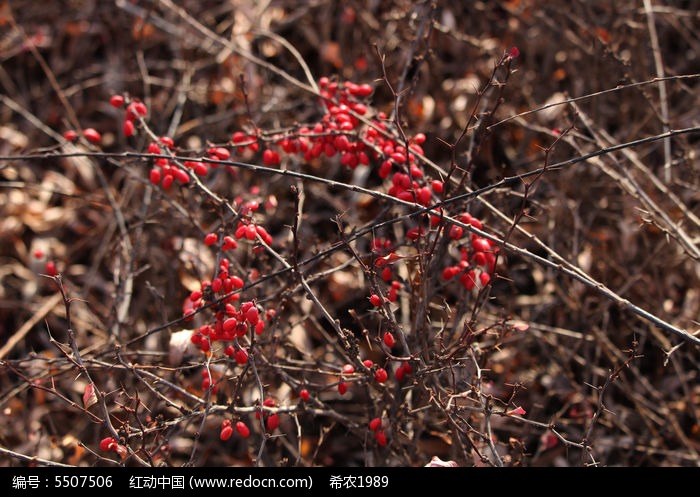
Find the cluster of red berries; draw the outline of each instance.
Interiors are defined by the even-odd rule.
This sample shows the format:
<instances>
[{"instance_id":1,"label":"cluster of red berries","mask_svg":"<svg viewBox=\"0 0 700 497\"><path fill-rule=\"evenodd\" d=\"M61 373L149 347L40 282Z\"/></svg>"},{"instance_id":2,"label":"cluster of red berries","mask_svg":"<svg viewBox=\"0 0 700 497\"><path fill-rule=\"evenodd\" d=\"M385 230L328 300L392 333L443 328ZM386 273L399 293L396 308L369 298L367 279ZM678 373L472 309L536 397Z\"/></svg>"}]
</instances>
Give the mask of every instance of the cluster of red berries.
<instances>
[{"instance_id":1,"label":"cluster of red berries","mask_svg":"<svg viewBox=\"0 0 700 497\"><path fill-rule=\"evenodd\" d=\"M408 144L401 144L394 138L387 135L387 116L381 112L370 118L365 118L368 114L368 106L362 102L374 92L369 84L357 84L351 81L337 82L324 77L319 80L321 102L325 111L319 122L267 139L275 147L269 146L263 152L263 163L268 166L278 165L282 159L279 151L289 155L295 154L308 161L324 156L329 158L339 156L341 164L352 169L361 166L378 165L378 175L383 179L391 177L391 185L388 189L389 194L403 200L427 206L431 203L433 192L441 193L443 189L442 180L427 181L422 168L417 160L417 155L423 155L422 145L427 138L420 132L410 139ZM256 136L238 131L233 135L231 140L239 154L247 150L257 152L260 146Z\"/></svg>"},{"instance_id":2,"label":"cluster of red berries","mask_svg":"<svg viewBox=\"0 0 700 497\"><path fill-rule=\"evenodd\" d=\"M379 445L383 447L387 445L387 440L386 433L382 426L383 423L381 418L375 417L370 421L369 425L369 429L374 433L375 439Z\"/></svg>"},{"instance_id":3,"label":"cluster of red berries","mask_svg":"<svg viewBox=\"0 0 700 497\"><path fill-rule=\"evenodd\" d=\"M195 158L181 162L168 157L174 155L175 145L171 137L163 136L148 145L147 152L154 156L148 179L168 191L174 184L186 185L196 176L202 177L229 160L233 153L252 158L258 154L266 167L277 167L285 155L295 155L308 162L323 157L338 157L340 164L350 169L362 166L375 168L377 176L383 181L388 194L400 200L428 207L442 197L445 189L442 180L433 178L424 170L421 159L426 136L420 132L402 142L389 133L387 116L381 112L372 115L365 100L373 94L372 86L349 81L341 82L322 77L319 81L320 100L324 113L318 122L281 133L265 134L260 130L232 133L229 143L212 146L205 150L208 161ZM183 308L185 320L206 307L214 314L211 322L198 327L190 339L203 353L210 354L215 341L227 342L220 350L240 366L248 363L251 351L245 346L257 335L264 333L266 321L274 319L274 309L265 310L255 301L240 302L244 280L230 272L229 258L221 256L215 279L201 282L201 289L191 292ZM459 245L460 261L443 269L443 280L458 279L467 290L487 286L494 271L498 248L489 240L474 234L467 238L463 227L447 223L445 230L451 241ZM241 242L262 242L270 246L274 239L254 216L259 207L258 202L235 199L241 214L238 223L230 233L209 233L204 238L204 244L224 252L236 250ZM380 311L382 306L396 302L403 283L394 273L394 263L402 258L393 240L377 238L370 243L374 265L386 287L386 292L377 288L369 297L369 303ZM445 219L436 209L422 217L420 224L406 231L406 243L415 242L429 234L437 234ZM138 121L149 113L144 103L134 100L127 104L122 130L126 137L133 136ZM363 361L368 377L380 384L387 382L392 368L377 366L370 359ZM279 426L279 414L263 409L276 406L273 399L263 401L262 415L268 430L273 431ZM337 389L340 396L348 392L348 377L356 372L350 363L342 367ZM369 422L378 444L385 447L387 439L380 417ZM409 362L403 360L393 373L399 382L414 372ZM467 212L456 218L462 223L482 230L482 223ZM222 441L231 438L234 428L231 421L224 420L220 434ZM380 340L388 350L395 346L395 335L385 330ZM201 387L216 390L216 382L205 369ZM97 130L87 129L82 132L87 140L97 143L101 139ZM244 438L251 434L244 421L238 421L234 429ZM109 102L119 109L126 104L123 96L115 94ZM301 388L298 395L302 402L309 402L309 389ZM255 250L264 248L258 243Z\"/></svg>"},{"instance_id":4,"label":"cluster of red berries","mask_svg":"<svg viewBox=\"0 0 700 497\"><path fill-rule=\"evenodd\" d=\"M223 441L227 441L231 437L233 433L233 428L231 420L224 420L222 423L219 437ZM246 424L242 421L235 422L235 428L239 435L244 438L248 438L250 435L250 430Z\"/></svg>"},{"instance_id":5,"label":"cluster of red berries","mask_svg":"<svg viewBox=\"0 0 700 497\"><path fill-rule=\"evenodd\" d=\"M170 189L174 182L176 181L180 184L184 185L190 182L190 176L187 171L187 166L192 166L197 163L187 161L183 167L170 159L165 157L159 157L154 160L154 167L150 170L149 177L150 182L155 185L161 184L162 188L166 190ZM168 153L174 146L174 141L169 136L161 136L157 142L151 142L148 146L147 150L149 154L160 155Z\"/></svg>"},{"instance_id":6,"label":"cluster of red berries","mask_svg":"<svg viewBox=\"0 0 700 497\"><path fill-rule=\"evenodd\" d=\"M386 382L389 377L389 373L385 367L375 367L375 363L370 359L365 359L363 364L374 378L375 382L382 384ZM348 390L348 386L347 377L355 373L355 367L351 364L344 364L341 369L341 378L337 385L337 389L340 395L344 395ZM398 381L402 380L406 374L411 374L413 371L408 362L404 362L395 370L395 375ZM394 343L394 339L392 334L388 332L384 334L384 343L391 347ZM302 392L306 391L306 396L308 399L308 392L304 389Z\"/></svg>"},{"instance_id":7,"label":"cluster of red berries","mask_svg":"<svg viewBox=\"0 0 700 497\"><path fill-rule=\"evenodd\" d=\"M206 280L201 282L200 289L191 292L183 307L185 320L191 320L196 312L208 305L213 313L213 321L198 327L191 336L191 340L203 353L211 353L214 342L229 342L223 349L223 354L241 365L248 363L250 350L241 341L251 334L260 335L264 333L267 322L275 318L275 309L264 309L252 300L241 302L240 290L244 287L244 279L230 272L230 261L226 258L221 258L215 278L210 281ZM255 235L265 239L269 236L265 230L251 223L244 226L245 230L237 229L235 236L227 235L222 236L217 233L209 233L204 238L205 245L210 246L218 245L222 251L235 250L238 246L237 238L252 238L244 234L248 227L253 227ZM202 389L209 389L211 382L205 369L202 385Z\"/></svg>"},{"instance_id":8,"label":"cluster of red berries","mask_svg":"<svg viewBox=\"0 0 700 497\"><path fill-rule=\"evenodd\" d=\"M212 343L221 340L228 341L244 337L252 330L257 335L261 335L265 329L265 320L272 320L275 315L274 309L262 310L255 301L245 301L237 308L235 304L240 300L239 290L244 287L244 280L240 277L230 273L230 261L223 257L219 263L217 275L212 281L202 281L200 290L191 291L184 313L186 319L190 319L197 310L207 305L212 305L215 317L214 323L201 326L192 337L192 342L198 345L202 351L209 352ZM237 248L238 244L235 238L227 235L223 237L221 249L225 251ZM210 233L203 238L206 245L215 245L219 240L219 235L215 233ZM259 226L249 223L245 228L253 227L256 235L268 237L267 232ZM236 233L235 237L242 238L240 227Z\"/></svg>"},{"instance_id":9,"label":"cluster of red berries","mask_svg":"<svg viewBox=\"0 0 700 497\"><path fill-rule=\"evenodd\" d=\"M91 143L99 143L102 138L101 134L93 128L87 128L82 131L83 136ZM70 142L73 142L77 140L78 136L77 132L73 130L67 130L63 135L64 139Z\"/></svg>"},{"instance_id":10,"label":"cluster of red berries","mask_svg":"<svg viewBox=\"0 0 700 497\"><path fill-rule=\"evenodd\" d=\"M472 233L469 243L460 248L461 259L458 264L443 268L442 276L445 281L451 280L459 275L459 282L469 291L476 287L481 288L488 284L495 269L496 259L499 248L490 240ZM461 222L472 226L478 229L482 229L482 222L466 213L456 218ZM463 238L464 232L461 227L453 224L449 229L449 237L457 241Z\"/></svg>"},{"instance_id":11,"label":"cluster of red berries","mask_svg":"<svg viewBox=\"0 0 700 497\"><path fill-rule=\"evenodd\" d=\"M142 102L135 100L128 104L127 106L122 128L123 135L128 138L134 134L135 130L135 123L141 118L145 117L148 112L147 106ZM121 95L113 95L110 100L111 105L116 108L121 108L125 102L125 98Z\"/></svg>"},{"instance_id":12,"label":"cluster of red berries","mask_svg":"<svg viewBox=\"0 0 700 497\"><path fill-rule=\"evenodd\" d=\"M444 186L440 179L428 179L417 156L423 155L422 145L427 138L420 132L402 145L394 138L383 133L387 128L387 116L380 112L371 118L363 119L370 112L363 100L372 95L373 89L369 84L357 84L351 81L339 82L324 77L319 80L321 102L325 111L320 121L284 134L263 139L259 132L253 133L236 132L232 134L230 143L236 153L257 153L263 143L273 143L263 150L262 161L266 166L277 166L281 161L280 153L301 155L307 162L320 156L333 157L340 154L340 163L350 168L377 163L379 178L390 179L387 193L402 200L429 207L435 195L443 194ZM472 235L471 250L462 246L462 260L456 265L445 267L442 278L449 280L458 275L462 285L469 290L487 285L494 270L497 248L487 239ZM218 166L217 162L186 161L180 165L166 157L157 157L149 175L151 182L167 190L176 182L183 185L189 183L191 174L202 176ZM235 232L235 239L255 240L258 236L269 245L273 239L263 226L243 216ZM391 283L386 300L396 302L402 282L392 279L391 266L393 251L388 249L388 254L377 260L377 267L383 266L381 274L383 280ZM125 136L133 134L134 122L148 114L147 106L135 99L127 105L124 121ZM160 155L173 149L174 143L170 137L164 136L148 145L148 154ZM232 151L225 146L214 146L207 150L208 159L223 161L230 159ZM425 235L427 230L420 225L407 231L407 239L414 241ZM461 226L449 225L448 234L455 241L461 240L465 232ZM480 229L481 222L467 213L460 216L459 220ZM88 140L96 142L100 140L99 132L87 128L83 133ZM123 95L113 95L110 104L118 108L126 104ZM369 297L374 306L383 305L384 298L376 294ZM441 215L431 214L430 227L437 227L442 219ZM236 247L227 242L226 248Z\"/></svg>"}]
</instances>

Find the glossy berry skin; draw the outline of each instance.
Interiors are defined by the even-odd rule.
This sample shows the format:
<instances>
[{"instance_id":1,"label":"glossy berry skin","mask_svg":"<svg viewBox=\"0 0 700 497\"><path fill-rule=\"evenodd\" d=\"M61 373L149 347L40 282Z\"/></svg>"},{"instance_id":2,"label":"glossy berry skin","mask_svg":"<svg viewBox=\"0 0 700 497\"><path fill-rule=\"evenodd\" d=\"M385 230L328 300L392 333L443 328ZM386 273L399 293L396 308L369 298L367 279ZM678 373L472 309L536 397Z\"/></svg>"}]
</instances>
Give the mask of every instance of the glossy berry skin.
<instances>
[{"instance_id":1,"label":"glossy berry skin","mask_svg":"<svg viewBox=\"0 0 700 497\"><path fill-rule=\"evenodd\" d=\"M384 430L377 430L375 433L375 440L376 438L378 444L383 447L386 446L387 442L386 434L385 434Z\"/></svg>"},{"instance_id":2,"label":"glossy berry skin","mask_svg":"<svg viewBox=\"0 0 700 497\"><path fill-rule=\"evenodd\" d=\"M375 373L375 378L378 383L384 383L388 379L388 375L387 371L383 368L379 368Z\"/></svg>"},{"instance_id":3,"label":"glossy berry skin","mask_svg":"<svg viewBox=\"0 0 700 497\"><path fill-rule=\"evenodd\" d=\"M116 108L123 106L124 102L124 97L121 95L113 95L110 99L110 105L111 105Z\"/></svg>"},{"instance_id":4,"label":"glossy berry skin","mask_svg":"<svg viewBox=\"0 0 700 497\"><path fill-rule=\"evenodd\" d=\"M310 398L310 394L308 390L304 388L300 390L299 395L302 401L307 402L308 402L309 398Z\"/></svg>"},{"instance_id":5,"label":"glossy berry skin","mask_svg":"<svg viewBox=\"0 0 700 497\"><path fill-rule=\"evenodd\" d=\"M248 355L246 351L242 349L240 349L236 351L234 355L234 359L237 363L242 365L247 363L248 361Z\"/></svg>"},{"instance_id":6,"label":"glossy berry skin","mask_svg":"<svg viewBox=\"0 0 700 497\"><path fill-rule=\"evenodd\" d=\"M278 152L268 149L263 152L263 163L267 166L272 166L280 164L280 156Z\"/></svg>"},{"instance_id":7,"label":"glossy berry skin","mask_svg":"<svg viewBox=\"0 0 700 497\"><path fill-rule=\"evenodd\" d=\"M224 441L228 440L232 435L233 433L233 429L229 421L227 425L226 423L221 427L220 438L223 442Z\"/></svg>"},{"instance_id":8,"label":"glossy berry skin","mask_svg":"<svg viewBox=\"0 0 700 497\"><path fill-rule=\"evenodd\" d=\"M101 135L98 131L93 128L88 128L84 130L83 131L83 136L89 141L93 143L98 143L101 139Z\"/></svg>"},{"instance_id":9,"label":"glossy berry skin","mask_svg":"<svg viewBox=\"0 0 700 497\"><path fill-rule=\"evenodd\" d=\"M100 443L100 447L103 451L107 451L112 450L117 445L117 441L112 437L109 437L102 439Z\"/></svg>"},{"instance_id":10,"label":"glossy berry skin","mask_svg":"<svg viewBox=\"0 0 700 497\"><path fill-rule=\"evenodd\" d=\"M240 421L239 420L236 424L236 429L239 434L244 438L248 438L250 435L250 430L244 422Z\"/></svg>"},{"instance_id":11,"label":"glossy berry skin","mask_svg":"<svg viewBox=\"0 0 700 497\"><path fill-rule=\"evenodd\" d=\"M274 413L269 416L266 421L267 428L271 431L274 431L279 425L279 418L278 414Z\"/></svg>"},{"instance_id":12,"label":"glossy berry skin","mask_svg":"<svg viewBox=\"0 0 700 497\"><path fill-rule=\"evenodd\" d=\"M125 137L129 137L133 136L135 129L135 127L133 121L129 120L125 120L123 124L123 134Z\"/></svg>"}]
</instances>

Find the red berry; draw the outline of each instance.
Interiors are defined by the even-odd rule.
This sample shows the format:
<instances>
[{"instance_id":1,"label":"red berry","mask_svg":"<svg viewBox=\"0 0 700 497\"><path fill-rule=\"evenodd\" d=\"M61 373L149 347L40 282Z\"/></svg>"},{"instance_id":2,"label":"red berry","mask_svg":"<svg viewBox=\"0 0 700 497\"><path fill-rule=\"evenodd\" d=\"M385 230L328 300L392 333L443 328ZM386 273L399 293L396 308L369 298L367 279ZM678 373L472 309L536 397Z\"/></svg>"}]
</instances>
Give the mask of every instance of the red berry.
<instances>
[{"instance_id":1,"label":"red berry","mask_svg":"<svg viewBox=\"0 0 700 497\"><path fill-rule=\"evenodd\" d=\"M52 277L56 276L58 275L58 271L54 262L52 261L47 261L45 267L46 274Z\"/></svg>"},{"instance_id":2,"label":"red berry","mask_svg":"<svg viewBox=\"0 0 700 497\"><path fill-rule=\"evenodd\" d=\"M486 265L487 261L487 255L483 252L476 252L473 257L473 260L475 264L481 266Z\"/></svg>"},{"instance_id":3,"label":"red berry","mask_svg":"<svg viewBox=\"0 0 700 497\"><path fill-rule=\"evenodd\" d=\"M301 389L299 393L299 397L305 402L308 402L310 395L308 390L304 388L305 389Z\"/></svg>"},{"instance_id":4,"label":"red berry","mask_svg":"<svg viewBox=\"0 0 700 497\"><path fill-rule=\"evenodd\" d=\"M365 115L366 114L368 109L366 105L359 103L357 103L352 105L352 110L354 110L357 114L361 115Z\"/></svg>"},{"instance_id":5,"label":"red berry","mask_svg":"<svg viewBox=\"0 0 700 497\"><path fill-rule=\"evenodd\" d=\"M220 438L223 442L224 441L228 440L231 436L233 432L233 428L231 427L229 422L229 424L222 427L220 434Z\"/></svg>"},{"instance_id":6,"label":"red berry","mask_svg":"<svg viewBox=\"0 0 700 497\"><path fill-rule=\"evenodd\" d=\"M234 359L238 364L244 364L248 362L248 355L247 353L244 349L240 349L235 352Z\"/></svg>"},{"instance_id":7,"label":"red berry","mask_svg":"<svg viewBox=\"0 0 700 497\"><path fill-rule=\"evenodd\" d=\"M372 294L369 299L371 304L376 307L382 305L382 299L379 295L375 294Z\"/></svg>"},{"instance_id":8,"label":"red berry","mask_svg":"<svg viewBox=\"0 0 700 497\"><path fill-rule=\"evenodd\" d=\"M413 142L419 145L424 143L426 140L426 135L422 133L417 133L413 138Z\"/></svg>"},{"instance_id":9,"label":"red berry","mask_svg":"<svg viewBox=\"0 0 700 497\"><path fill-rule=\"evenodd\" d=\"M399 366L396 370L395 372L395 376L398 381L400 381L403 379L406 372L403 366Z\"/></svg>"},{"instance_id":10,"label":"red berry","mask_svg":"<svg viewBox=\"0 0 700 497\"><path fill-rule=\"evenodd\" d=\"M367 359L363 361L363 363L367 368L371 368L373 365L374 364L372 360L368 359Z\"/></svg>"},{"instance_id":11,"label":"red berry","mask_svg":"<svg viewBox=\"0 0 700 497\"><path fill-rule=\"evenodd\" d=\"M448 280L452 279L454 276L460 272L460 268L456 266L449 266L451 267L447 267L443 270L442 275L443 279L447 281Z\"/></svg>"},{"instance_id":12,"label":"red berry","mask_svg":"<svg viewBox=\"0 0 700 497\"><path fill-rule=\"evenodd\" d=\"M278 152L268 149L263 152L263 163L268 166L272 166L280 164L280 156Z\"/></svg>"},{"instance_id":13,"label":"red berry","mask_svg":"<svg viewBox=\"0 0 700 497\"><path fill-rule=\"evenodd\" d=\"M344 395L347 391L348 390L348 386L347 383L343 382L340 382L337 387L338 391L341 394L339 395Z\"/></svg>"},{"instance_id":14,"label":"red berry","mask_svg":"<svg viewBox=\"0 0 700 497\"><path fill-rule=\"evenodd\" d=\"M384 431L385 430L377 430L375 433L375 438L380 446L384 447L387 443L386 435Z\"/></svg>"},{"instance_id":15,"label":"red berry","mask_svg":"<svg viewBox=\"0 0 700 497\"><path fill-rule=\"evenodd\" d=\"M218 237L217 233L210 233L205 236L204 241L205 245L210 246L214 244L218 241Z\"/></svg>"},{"instance_id":16,"label":"red berry","mask_svg":"<svg viewBox=\"0 0 700 497\"><path fill-rule=\"evenodd\" d=\"M125 120L123 124L123 133L125 137L131 137L134 133L135 127L133 121L129 120Z\"/></svg>"},{"instance_id":17,"label":"red berry","mask_svg":"<svg viewBox=\"0 0 700 497\"><path fill-rule=\"evenodd\" d=\"M264 332L265 328L265 322L261 320L259 320L255 325L255 333L256 335L260 335Z\"/></svg>"},{"instance_id":18,"label":"red berry","mask_svg":"<svg viewBox=\"0 0 700 497\"><path fill-rule=\"evenodd\" d=\"M214 148L209 148L208 153L212 159L223 160L228 160L230 157L230 151L223 147L218 147Z\"/></svg>"},{"instance_id":19,"label":"red berry","mask_svg":"<svg viewBox=\"0 0 700 497\"><path fill-rule=\"evenodd\" d=\"M102 439L100 443L100 447L103 451L107 451L112 450L117 445L117 441L112 437L109 437Z\"/></svg>"},{"instance_id":20,"label":"red berry","mask_svg":"<svg viewBox=\"0 0 700 497\"><path fill-rule=\"evenodd\" d=\"M185 184L189 183L190 179L190 178L186 171L177 167L175 167L172 169L174 177L177 179L180 184Z\"/></svg>"},{"instance_id":21,"label":"red berry","mask_svg":"<svg viewBox=\"0 0 700 497\"><path fill-rule=\"evenodd\" d=\"M251 224L245 227L245 238L249 240L252 240L256 239L257 233L257 229L256 231L255 225Z\"/></svg>"},{"instance_id":22,"label":"red berry","mask_svg":"<svg viewBox=\"0 0 700 497\"><path fill-rule=\"evenodd\" d=\"M403 153L399 152L395 152L391 154L390 155L390 156L395 162L399 164L403 164L406 160L406 155ZM404 175L401 175L400 178L403 178Z\"/></svg>"},{"instance_id":23,"label":"red berry","mask_svg":"<svg viewBox=\"0 0 700 497\"><path fill-rule=\"evenodd\" d=\"M368 84L362 84L357 86L354 90L353 94L360 97L366 97L372 94L373 88Z\"/></svg>"},{"instance_id":24,"label":"red berry","mask_svg":"<svg viewBox=\"0 0 700 497\"><path fill-rule=\"evenodd\" d=\"M270 415L267 419L266 423L267 427L270 431L274 431L279 425L279 418L278 414L275 413Z\"/></svg>"},{"instance_id":25,"label":"red berry","mask_svg":"<svg viewBox=\"0 0 700 497\"><path fill-rule=\"evenodd\" d=\"M474 288L476 281L476 274L474 270L471 270L465 273L460 276L460 281L464 287L468 290L472 290Z\"/></svg>"},{"instance_id":26,"label":"red berry","mask_svg":"<svg viewBox=\"0 0 700 497\"><path fill-rule=\"evenodd\" d=\"M84 130L83 131L83 136L89 141L93 143L98 143L101 139L101 135L98 131L93 128L88 128Z\"/></svg>"},{"instance_id":27,"label":"red berry","mask_svg":"<svg viewBox=\"0 0 700 497\"><path fill-rule=\"evenodd\" d=\"M124 97L121 95L113 95L110 99L110 103L113 107L117 108L121 107L124 103Z\"/></svg>"},{"instance_id":28,"label":"red berry","mask_svg":"<svg viewBox=\"0 0 700 497\"><path fill-rule=\"evenodd\" d=\"M248 330L248 326L243 322L239 322L236 327L235 329L235 333L237 337L243 337L247 334Z\"/></svg>"},{"instance_id":29,"label":"red berry","mask_svg":"<svg viewBox=\"0 0 700 497\"><path fill-rule=\"evenodd\" d=\"M396 301L399 297L396 288L391 288L393 289L389 290L389 302L396 302Z\"/></svg>"},{"instance_id":30,"label":"red berry","mask_svg":"<svg viewBox=\"0 0 700 497\"><path fill-rule=\"evenodd\" d=\"M481 272L479 276L480 281L482 285L482 286L486 286L489 282L491 278L489 274L485 272Z\"/></svg>"},{"instance_id":31,"label":"red berry","mask_svg":"<svg viewBox=\"0 0 700 497\"><path fill-rule=\"evenodd\" d=\"M386 370L383 368L379 368L375 373L375 378L378 383L383 383L388 379L388 375Z\"/></svg>"},{"instance_id":32,"label":"red berry","mask_svg":"<svg viewBox=\"0 0 700 497\"><path fill-rule=\"evenodd\" d=\"M246 313L245 318L251 325L256 325L259 320L259 311L256 306L251 306Z\"/></svg>"},{"instance_id":33,"label":"red berry","mask_svg":"<svg viewBox=\"0 0 700 497\"><path fill-rule=\"evenodd\" d=\"M228 235L224 237L224 243L222 249L223 250L229 250L236 249L238 245L234 238Z\"/></svg>"},{"instance_id":34,"label":"red berry","mask_svg":"<svg viewBox=\"0 0 700 497\"><path fill-rule=\"evenodd\" d=\"M222 327L224 332L229 333L234 331L238 323L237 319L234 317L230 317L224 321Z\"/></svg>"},{"instance_id":35,"label":"red berry","mask_svg":"<svg viewBox=\"0 0 700 497\"><path fill-rule=\"evenodd\" d=\"M419 204L427 206L429 205L432 198L431 190L427 187L422 187L417 190L416 195Z\"/></svg>"},{"instance_id":36,"label":"red berry","mask_svg":"<svg viewBox=\"0 0 700 497\"><path fill-rule=\"evenodd\" d=\"M371 431L377 431L381 426L382 422L381 418L377 417L371 420L369 424L369 427Z\"/></svg>"},{"instance_id":37,"label":"red berry","mask_svg":"<svg viewBox=\"0 0 700 497\"><path fill-rule=\"evenodd\" d=\"M333 144L335 149L341 152L345 151L350 147L350 143L348 137L345 135L337 135L334 140Z\"/></svg>"},{"instance_id":38,"label":"red berry","mask_svg":"<svg viewBox=\"0 0 700 497\"><path fill-rule=\"evenodd\" d=\"M463 235L463 231L462 227L456 225L452 225L450 228L449 235L451 239L455 240L459 240Z\"/></svg>"},{"instance_id":39,"label":"red berry","mask_svg":"<svg viewBox=\"0 0 700 497\"><path fill-rule=\"evenodd\" d=\"M390 348L394 347L395 341L393 334L389 332L385 332L383 336L383 340L386 346Z\"/></svg>"},{"instance_id":40,"label":"red berry","mask_svg":"<svg viewBox=\"0 0 700 497\"><path fill-rule=\"evenodd\" d=\"M431 187L434 192L439 194L443 192L444 186L443 182L438 180L435 180L431 182Z\"/></svg>"},{"instance_id":41,"label":"red berry","mask_svg":"<svg viewBox=\"0 0 700 497\"><path fill-rule=\"evenodd\" d=\"M384 179L388 177L391 173L391 172L393 165L391 161L387 160L385 160L381 165L378 171L378 174L380 178Z\"/></svg>"},{"instance_id":42,"label":"red berry","mask_svg":"<svg viewBox=\"0 0 700 497\"><path fill-rule=\"evenodd\" d=\"M162 188L165 190L169 190L171 187L174 181L174 177L172 174L168 174L164 176L162 184Z\"/></svg>"},{"instance_id":43,"label":"red berry","mask_svg":"<svg viewBox=\"0 0 700 497\"><path fill-rule=\"evenodd\" d=\"M343 374L353 374L355 370L353 365L349 364L345 364L342 368L342 370L341 370Z\"/></svg>"},{"instance_id":44,"label":"red berry","mask_svg":"<svg viewBox=\"0 0 700 497\"><path fill-rule=\"evenodd\" d=\"M65 132L64 131L63 137L68 141L72 142L76 140L77 138L77 133L73 130L69 130Z\"/></svg>"},{"instance_id":45,"label":"red berry","mask_svg":"<svg viewBox=\"0 0 700 497\"><path fill-rule=\"evenodd\" d=\"M147 108L145 104L141 102L135 102L130 105L130 109L131 107L135 113L141 116L146 116L147 112Z\"/></svg>"},{"instance_id":46,"label":"red berry","mask_svg":"<svg viewBox=\"0 0 700 497\"><path fill-rule=\"evenodd\" d=\"M326 143L324 146L324 154L328 157L332 157L336 154L336 150L334 146L330 143Z\"/></svg>"},{"instance_id":47,"label":"red berry","mask_svg":"<svg viewBox=\"0 0 700 497\"><path fill-rule=\"evenodd\" d=\"M475 252L486 252L490 251L491 246L486 238L477 237L472 240L472 247Z\"/></svg>"},{"instance_id":48,"label":"red berry","mask_svg":"<svg viewBox=\"0 0 700 497\"><path fill-rule=\"evenodd\" d=\"M159 185L161 178L161 174L160 170L153 168L155 169L151 169L149 176L150 182L155 185Z\"/></svg>"},{"instance_id":49,"label":"red berry","mask_svg":"<svg viewBox=\"0 0 700 497\"><path fill-rule=\"evenodd\" d=\"M230 279L234 288L236 289L240 289L244 286L244 282L243 281L240 277L236 276L232 276Z\"/></svg>"},{"instance_id":50,"label":"red berry","mask_svg":"<svg viewBox=\"0 0 700 497\"><path fill-rule=\"evenodd\" d=\"M423 176L423 172L421 168L420 168L415 164L411 164L409 173L412 178L420 178Z\"/></svg>"},{"instance_id":51,"label":"red berry","mask_svg":"<svg viewBox=\"0 0 700 497\"><path fill-rule=\"evenodd\" d=\"M248 438L250 434L250 430L244 422L240 421L239 420L236 424L236 429L240 435L244 438Z\"/></svg>"}]
</instances>

